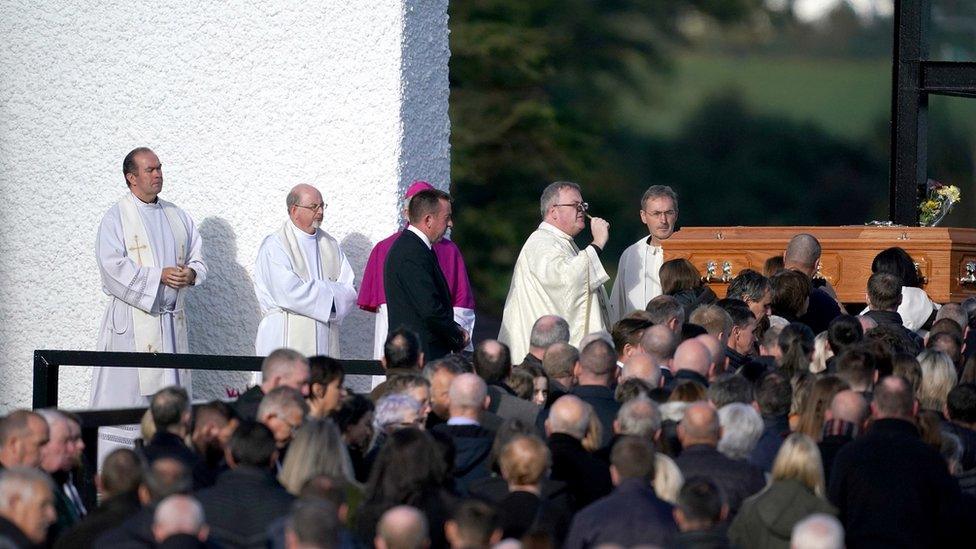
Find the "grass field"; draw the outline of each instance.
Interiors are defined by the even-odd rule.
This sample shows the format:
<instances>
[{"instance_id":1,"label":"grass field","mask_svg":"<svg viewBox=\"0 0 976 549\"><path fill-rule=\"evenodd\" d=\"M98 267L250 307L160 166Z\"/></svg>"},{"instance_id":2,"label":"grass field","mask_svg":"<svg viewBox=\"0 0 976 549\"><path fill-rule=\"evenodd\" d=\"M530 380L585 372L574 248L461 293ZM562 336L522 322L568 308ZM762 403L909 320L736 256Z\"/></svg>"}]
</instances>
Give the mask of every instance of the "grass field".
<instances>
[{"instance_id":1,"label":"grass field","mask_svg":"<svg viewBox=\"0 0 976 549\"><path fill-rule=\"evenodd\" d=\"M679 56L672 79L657 85L667 89L660 96L655 107L629 119L641 132L670 135L679 129L686 116L711 95L735 89L756 112L782 115L796 120L814 122L833 134L847 139L860 140L871 136L879 122L888 120L890 110L891 64L889 59L866 60L824 59L760 56L728 56L691 53ZM932 105L933 115L944 114L976 131L976 101L946 101L940 98Z\"/></svg>"}]
</instances>

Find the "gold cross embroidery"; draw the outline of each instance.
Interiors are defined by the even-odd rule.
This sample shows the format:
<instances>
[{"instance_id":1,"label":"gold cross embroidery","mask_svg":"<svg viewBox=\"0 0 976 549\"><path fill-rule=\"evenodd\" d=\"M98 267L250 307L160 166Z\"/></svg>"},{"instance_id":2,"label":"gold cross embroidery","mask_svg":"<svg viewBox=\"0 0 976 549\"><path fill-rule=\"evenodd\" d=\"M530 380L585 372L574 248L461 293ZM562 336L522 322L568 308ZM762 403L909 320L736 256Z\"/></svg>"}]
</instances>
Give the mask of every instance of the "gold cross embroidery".
<instances>
[{"instance_id":1,"label":"gold cross embroidery","mask_svg":"<svg viewBox=\"0 0 976 549\"><path fill-rule=\"evenodd\" d=\"M142 266L143 264L141 257L141 249L148 249L148 246L144 244L143 245L139 245L138 235L134 235L135 245L128 248L129 253L133 251L137 253L137 260L139 265Z\"/></svg>"}]
</instances>

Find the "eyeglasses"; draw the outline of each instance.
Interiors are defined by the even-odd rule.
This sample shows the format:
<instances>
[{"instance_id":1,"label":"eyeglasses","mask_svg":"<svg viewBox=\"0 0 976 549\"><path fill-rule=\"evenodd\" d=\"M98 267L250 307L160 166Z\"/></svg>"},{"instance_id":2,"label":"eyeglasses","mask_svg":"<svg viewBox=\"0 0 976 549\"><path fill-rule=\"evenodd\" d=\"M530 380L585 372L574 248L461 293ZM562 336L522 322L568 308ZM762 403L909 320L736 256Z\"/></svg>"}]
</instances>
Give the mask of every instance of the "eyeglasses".
<instances>
[{"instance_id":1,"label":"eyeglasses","mask_svg":"<svg viewBox=\"0 0 976 549\"><path fill-rule=\"evenodd\" d=\"M677 214L676 210L658 211L653 211L647 212L649 211L644 210L645 214L653 218L658 218L663 217L672 218L676 216Z\"/></svg>"},{"instance_id":2,"label":"eyeglasses","mask_svg":"<svg viewBox=\"0 0 976 549\"><path fill-rule=\"evenodd\" d=\"M308 209L314 212L315 211L321 210L324 212L325 209L327 209L328 205L324 203L319 204L303 205L296 204L295 206L301 208Z\"/></svg>"},{"instance_id":3,"label":"eyeglasses","mask_svg":"<svg viewBox=\"0 0 976 549\"><path fill-rule=\"evenodd\" d=\"M589 204L586 202L576 202L578 203L560 204L555 204L552 206L559 207L571 207L575 208L579 212L586 212L589 208Z\"/></svg>"}]
</instances>

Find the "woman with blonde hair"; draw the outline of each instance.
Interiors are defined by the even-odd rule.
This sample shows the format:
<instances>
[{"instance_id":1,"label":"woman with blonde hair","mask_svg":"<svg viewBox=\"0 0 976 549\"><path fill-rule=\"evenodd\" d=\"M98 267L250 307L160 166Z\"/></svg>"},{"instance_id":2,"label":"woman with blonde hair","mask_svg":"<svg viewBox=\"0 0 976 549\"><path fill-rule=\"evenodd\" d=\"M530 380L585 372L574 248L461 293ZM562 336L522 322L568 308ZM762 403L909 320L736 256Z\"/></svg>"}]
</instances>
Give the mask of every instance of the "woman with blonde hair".
<instances>
[{"instance_id":1,"label":"woman with blonde hair","mask_svg":"<svg viewBox=\"0 0 976 549\"><path fill-rule=\"evenodd\" d=\"M957 376L954 364L948 354L931 348L921 352L917 357L921 368L921 381L918 391L919 406L923 410L929 410L942 414L945 408L948 394L955 386L957 382Z\"/></svg>"},{"instance_id":2,"label":"woman with blonde hair","mask_svg":"<svg viewBox=\"0 0 976 549\"><path fill-rule=\"evenodd\" d=\"M829 346L827 330L816 335L814 341L814 352L809 367L809 371L815 374L819 374L827 370L827 361L835 355Z\"/></svg>"},{"instance_id":3,"label":"woman with blonde hair","mask_svg":"<svg viewBox=\"0 0 976 549\"><path fill-rule=\"evenodd\" d=\"M326 475L346 481L349 485L358 486L355 478L351 461L339 429L331 419L313 419L308 421L298 429L289 447L283 466L278 478L282 485L292 494L297 496L304 485L310 478L321 475Z\"/></svg>"},{"instance_id":4,"label":"woman with blonde hair","mask_svg":"<svg viewBox=\"0 0 976 549\"><path fill-rule=\"evenodd\" d=\"M825 498L824 477L820 452L814 440L804 434L793 433L784 441L773 464L771 484L758 494L746 500L729 528L729 539L734 545L753 548L789 548L793 526L811 514L824 513L836 516L837 511Z\"/></svg>"}]
</instances>

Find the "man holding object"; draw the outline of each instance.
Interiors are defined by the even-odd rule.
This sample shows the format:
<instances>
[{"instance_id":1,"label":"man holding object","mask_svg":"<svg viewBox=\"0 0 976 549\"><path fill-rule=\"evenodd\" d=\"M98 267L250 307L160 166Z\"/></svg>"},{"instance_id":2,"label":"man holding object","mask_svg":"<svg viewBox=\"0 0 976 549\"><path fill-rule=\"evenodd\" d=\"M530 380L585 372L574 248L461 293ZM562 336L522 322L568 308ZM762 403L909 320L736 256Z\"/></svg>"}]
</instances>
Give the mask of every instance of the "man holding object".
<instances>
[{"instance_id":1,"label":"man holding object","mask_svg":"<svg viewBox=\"0 0 976 549\"><path fill-rule=\"evenodd\" d=\"M573 240L585 227L587 203L583 202L579 185L569 182L555 182L546 187L541 196L541 212L544 220L529 237L522 249L516 263L511 285L504 309L502 325L498 339L510 347L512 357L524 356L528 350L531 329L536 320L545 315L556 315L566 320L570 327L570 344L578 346L582 338L589 333L608 330L610 325L608 296L603 286L609 279L599 257L609 238L609 223L603 219L592 217L589 224L594 241L581 252Z\"/></svg>"}]
</instances>

